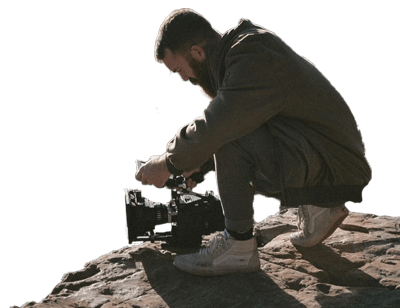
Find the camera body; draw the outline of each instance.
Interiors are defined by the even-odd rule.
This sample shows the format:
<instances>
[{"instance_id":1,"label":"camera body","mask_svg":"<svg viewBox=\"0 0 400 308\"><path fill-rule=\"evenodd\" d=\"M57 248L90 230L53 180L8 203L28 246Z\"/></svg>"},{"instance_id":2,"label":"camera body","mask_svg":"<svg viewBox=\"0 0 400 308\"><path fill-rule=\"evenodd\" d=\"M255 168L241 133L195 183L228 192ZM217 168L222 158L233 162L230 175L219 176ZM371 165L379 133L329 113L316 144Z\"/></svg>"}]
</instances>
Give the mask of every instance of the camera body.
<instances>
[{"instance_id":1,"label":"camera body","mask_svg":"<svg viewBox=\"0 0 400 308\"><path fill-rule=\"evenodd\" d=\"M175 177L172 184L166 183L171 189L171 200L165 204L155 202L143 197L140 190L134 189L125 189L125 200L128 238L129 244L135 241L149 241L162 240L173 246L180 247L193 247L200 246L202 241L202 236L218 231L223 231L225 227L223 211L220 200L214 195L212 191L208 191L203 195L186 189L184 183L185 181L183 177ZM172 227L170 232L155 233L154 230L156 225L164 224L171 223Z\"/></svg>"}]
</instances>

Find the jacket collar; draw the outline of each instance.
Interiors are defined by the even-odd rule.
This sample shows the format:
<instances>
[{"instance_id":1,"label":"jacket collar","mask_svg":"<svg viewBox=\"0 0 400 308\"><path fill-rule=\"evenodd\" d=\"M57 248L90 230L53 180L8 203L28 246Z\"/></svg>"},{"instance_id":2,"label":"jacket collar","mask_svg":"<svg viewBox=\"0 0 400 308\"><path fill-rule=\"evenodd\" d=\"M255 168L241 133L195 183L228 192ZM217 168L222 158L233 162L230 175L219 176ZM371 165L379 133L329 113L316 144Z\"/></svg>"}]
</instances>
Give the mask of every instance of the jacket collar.
<instances>
[{"instance_id":1,"label":"jacket collar","mask_svg":"<svg viewBox=\"0 0 400 308\"><path fill-rule=\"evenodd\" d=\"M212 83L218 88L219 75L220 73L224 74L225 70L224 59L226 54L230 48L233 44L238 35L244 32L249 29L260 28L247 19L241 19L237 26L227 31L222 37L217 44L208 47L206 51L206 59L210 75L212 79Z\"/></svg>"}]
</instances>

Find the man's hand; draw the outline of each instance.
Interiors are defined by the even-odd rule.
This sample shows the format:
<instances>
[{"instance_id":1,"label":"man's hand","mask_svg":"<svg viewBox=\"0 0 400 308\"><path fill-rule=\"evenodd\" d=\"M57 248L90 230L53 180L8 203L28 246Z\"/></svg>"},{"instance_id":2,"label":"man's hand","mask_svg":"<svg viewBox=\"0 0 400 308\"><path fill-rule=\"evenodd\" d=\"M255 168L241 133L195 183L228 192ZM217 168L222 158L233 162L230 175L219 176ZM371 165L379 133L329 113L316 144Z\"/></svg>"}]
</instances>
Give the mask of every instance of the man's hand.
<instances>
[{"instance_id":1,"label":"man's hand","mask_svg":"<svg viewBox=\"0 0 400 308\"><path fill-rule=\"evenodd\" d=\"M185 177L187 186L190 188L192 188L196 187L197 183L197 182L189 178L193 173L195 173L200 172L200 168L197 168L195 169L190 172L186 172L182 174Z\"/></svg>"},{"instance_id":2,"label":"man's hand","mask_svg":"<svg viewBox=\"0 0 400 308\"><path fill-rule=\"evenodd\" d=\"M142 184L149 185L153 185L158 188L162 188L165 184L171 174L168 169L165 161L166 157L164 154L160 156L154 156L149 159L145 164L140 167L135 176L137 180L142 182Z\"/></svg>"}]
</instances>

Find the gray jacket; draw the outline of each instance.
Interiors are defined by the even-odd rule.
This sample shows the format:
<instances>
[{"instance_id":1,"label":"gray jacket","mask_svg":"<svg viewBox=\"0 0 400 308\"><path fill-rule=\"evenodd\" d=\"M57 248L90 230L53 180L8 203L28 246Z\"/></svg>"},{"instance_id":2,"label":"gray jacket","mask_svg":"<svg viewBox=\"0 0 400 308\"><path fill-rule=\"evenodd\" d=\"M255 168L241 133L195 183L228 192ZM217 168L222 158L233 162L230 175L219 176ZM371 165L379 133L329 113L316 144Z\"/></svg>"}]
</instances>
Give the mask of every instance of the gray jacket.
<instances>
[{"instance_id":1,"label":"gray jacket","mask_svg":"<svg viewBox=\"0 0 400 308\"><path fill-rule=\"evenodd\" d=\"M179 174L183 171L189 171L205 163L222 146L250 133L262 125L266 125L275 139L274 145L279 162L282 203L287 206L344 201L361 202L363 189L371 179L371 170L366 160L363 142L355 120L348 106L341 96L325 77L309 62L298 55L276 35L246 20L241 20L238 26L225 34L216 46L207 49L207 63L217 95L210 103L203 115L181 129L167 145L167 165L171 173Z\"/></svg>"}]
</instances>

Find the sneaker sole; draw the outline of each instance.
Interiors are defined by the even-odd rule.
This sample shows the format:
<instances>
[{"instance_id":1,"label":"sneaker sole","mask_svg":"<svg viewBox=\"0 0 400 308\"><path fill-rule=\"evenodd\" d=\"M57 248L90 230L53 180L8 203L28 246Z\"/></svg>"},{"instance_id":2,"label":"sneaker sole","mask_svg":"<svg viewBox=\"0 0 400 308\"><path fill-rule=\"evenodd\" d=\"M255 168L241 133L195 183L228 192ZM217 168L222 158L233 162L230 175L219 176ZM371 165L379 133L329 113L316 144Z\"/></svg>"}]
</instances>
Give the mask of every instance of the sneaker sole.
<instances>
[{"instance_id":1,"label":"sneaker sole","mask_svg":"<svg viewBox=\"0 0 400 308\"><path fill-rule=\"evenodd\" d=\"M251 257L250 264L245 267L232 266L230 267L220 267L218 268L210 266L211 267L194 267L189 264L181 264L174 262L175 267L182 271L195 275L202 276L217 276L230 274L245 273L250 273L258 271L260 268L260 261L258 252Z\"/></svg>"}]
</instances>

